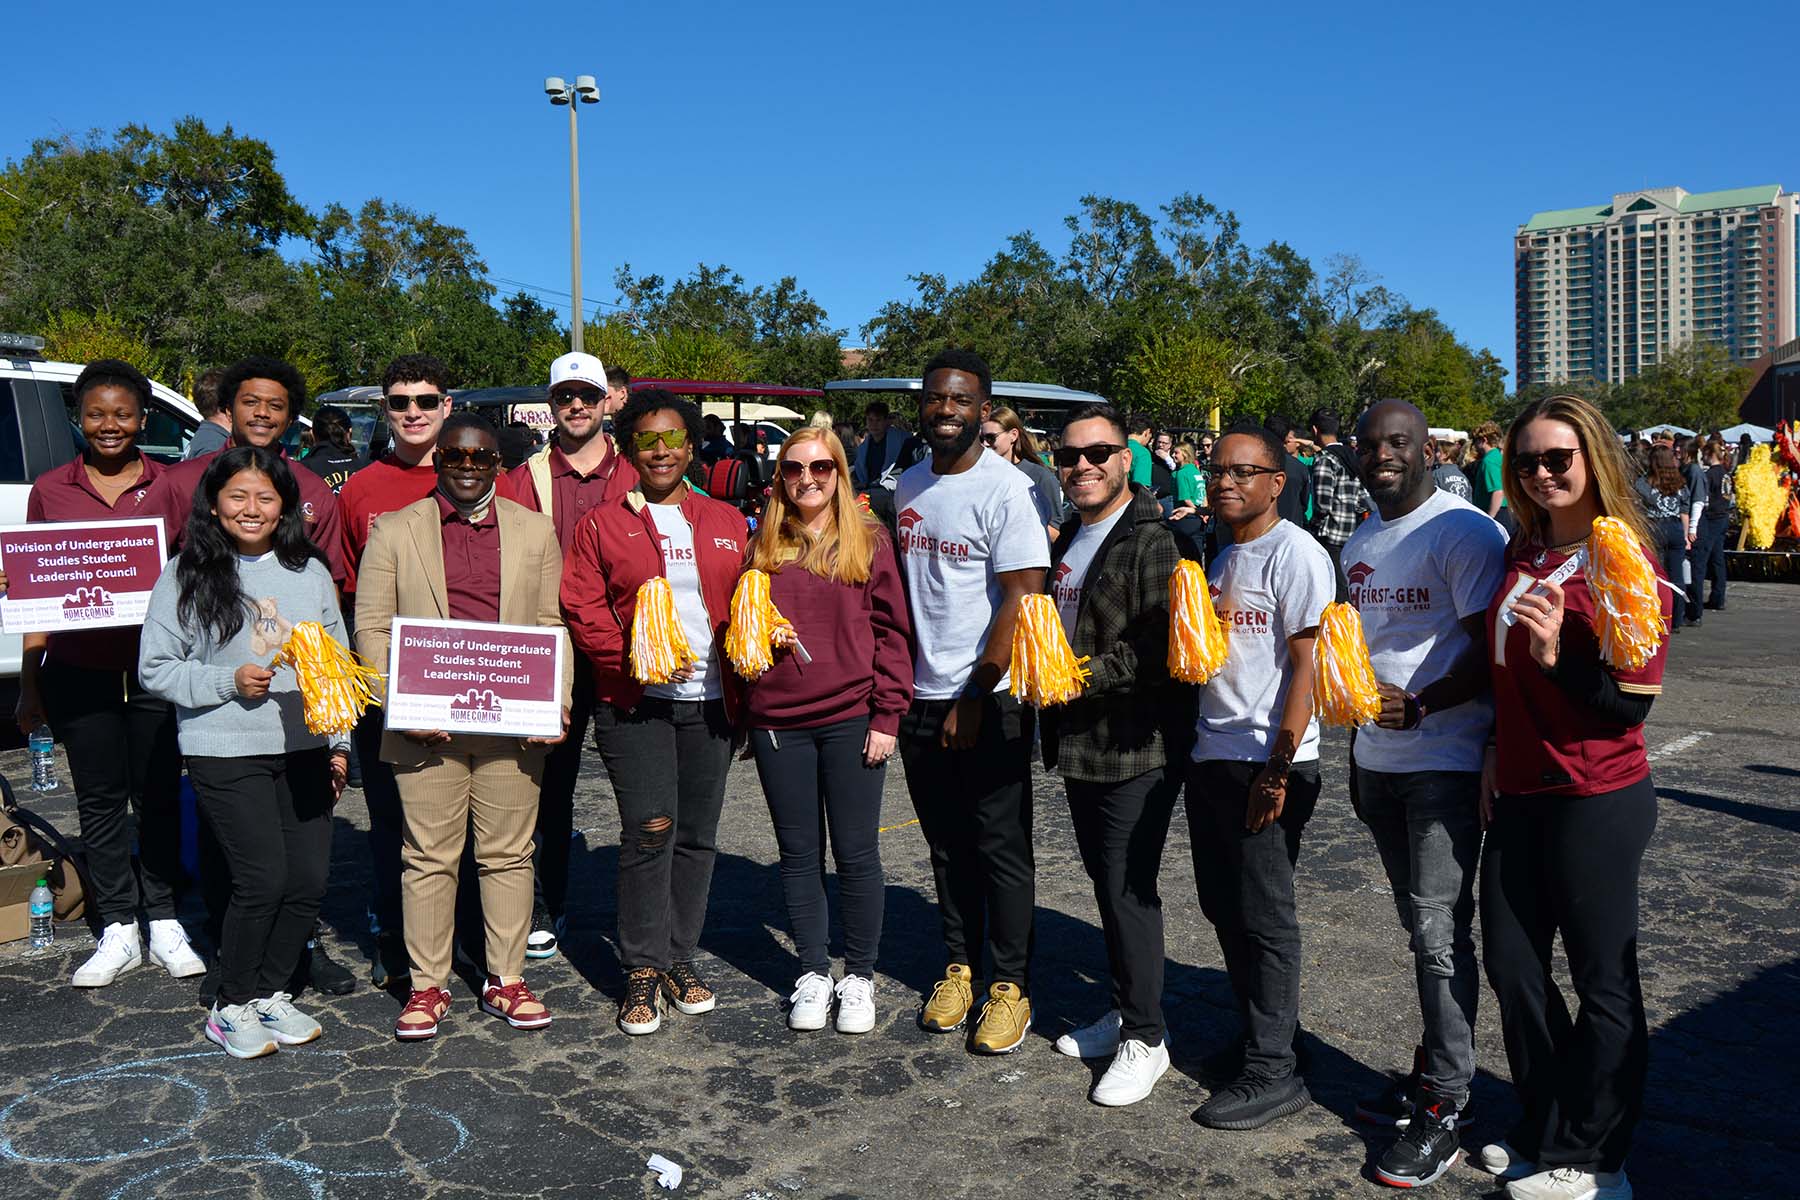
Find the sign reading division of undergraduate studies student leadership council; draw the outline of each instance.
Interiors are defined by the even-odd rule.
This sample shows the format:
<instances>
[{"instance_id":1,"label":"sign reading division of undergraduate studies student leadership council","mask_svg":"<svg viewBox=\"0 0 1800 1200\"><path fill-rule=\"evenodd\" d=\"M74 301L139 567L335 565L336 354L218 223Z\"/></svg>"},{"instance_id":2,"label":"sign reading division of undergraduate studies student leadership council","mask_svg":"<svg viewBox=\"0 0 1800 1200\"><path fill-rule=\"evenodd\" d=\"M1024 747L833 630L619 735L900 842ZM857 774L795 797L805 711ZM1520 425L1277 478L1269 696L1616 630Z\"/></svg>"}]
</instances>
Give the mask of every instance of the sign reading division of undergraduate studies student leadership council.
<instances>
[{"instance_id":1,"label":"sign reading division of undergraduate studies student leadership council","mask_svg":"<svg viewBox=\"0 0 1800 1200\"><path fill-rule=\"evenodd\" d=\"M452 733L555 738L563 733L560 691L565 645L562 630L553 628L397 617L392 621L385 726L392 730L439 730Z\"/></svg>"},{"instance_id":2,"label":"sign reading division of undergraduate studies student leadership council","mask_svg":"<svg viewBox=\"0 0 1800 1200\"><path fill-rule=\"evenodd\" d=\"M0 631L7 634L68 632L73 630L142 625L146 615L149 597L166 561L165 527L160 517L92 522L46 522L0 526L0 570L7 575L8 591L0 602Z\"/></svg>"}]
</instances>

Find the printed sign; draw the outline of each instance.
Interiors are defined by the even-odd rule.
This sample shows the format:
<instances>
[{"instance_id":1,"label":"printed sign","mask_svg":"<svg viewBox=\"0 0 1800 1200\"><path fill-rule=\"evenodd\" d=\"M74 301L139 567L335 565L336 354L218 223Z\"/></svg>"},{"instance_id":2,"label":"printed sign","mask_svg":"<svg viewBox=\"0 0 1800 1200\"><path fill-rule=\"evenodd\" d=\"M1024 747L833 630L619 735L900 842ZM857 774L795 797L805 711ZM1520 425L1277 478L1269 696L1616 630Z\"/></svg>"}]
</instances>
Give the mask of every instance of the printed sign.
<instances>
[{"instance_id":1,"label":"printed sign","mask_svg":"<svg viewBox=\"0 0 1800 1200\"><path fill-rule=\"evenodd\" d=\"M560 687L566 643L561 629L398 617L392 621L385 727L391 730L429 730L527 737L557 737L563 732Z\"/></svg>"},{"instance_id":2,"label":"printed sign","mask_svg":"<svg viewBox=\"0 0 1800 1200\"><path fill-rule=\"evenodd\" d=\"M164 527L161 518L110 521L42 523L0 526L0 568L8 577L8 591L0 603L0 632L14 634L142 625L151 592L166 560Z\"/></svg>"}]
</instances>

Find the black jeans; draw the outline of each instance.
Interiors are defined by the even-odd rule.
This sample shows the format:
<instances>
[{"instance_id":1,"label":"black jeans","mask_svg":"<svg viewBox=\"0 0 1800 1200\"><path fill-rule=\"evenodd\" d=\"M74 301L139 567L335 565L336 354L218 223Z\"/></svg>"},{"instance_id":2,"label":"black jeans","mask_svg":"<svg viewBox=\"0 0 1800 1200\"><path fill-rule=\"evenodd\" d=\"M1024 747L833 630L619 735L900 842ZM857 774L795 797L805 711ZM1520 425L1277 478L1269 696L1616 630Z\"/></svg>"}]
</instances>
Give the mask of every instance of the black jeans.
<instances>
[{"instance_id":1,"label":"black jeans","mask_svg":"<svg viewBox=\"0 0 1800 1200\"><path fill-rule=\"evenodd\" d=\"M1401 923L1410 936L1426 1057L1422 1080L1435 1094L1447 1097L1460 1109L1467 1101L1474 1068L1474 1031L1480 987L1473 937L1474 893L1482 834L1479 821L1480 772L1432 771L1389 773L1354 767L1358 815L1371 830L1389 882Z\"/></svg>"},{"instance_id":2,"label":"black jeans","mask_svg":"<svg viewBox=\"0 0 1800 1200\"><path fill-rule=\"evenodd\" d=\"M1165 1037L1162 1003L1165 961L1164 925L1157 879L1175 802L1181 793L1182 771L1161 767L1117 784L1068 779L1065 784L1076 840L1086 872L1092 882L1103 929L1114 1003L1122 1015L1122 1037L1159 1046Z\"/></svg>"},{"instance_id":3,"label":"black jeans","mask_svg":"<svg viewBox=\"0 0 1800 1200\"><path fill-rule=\"evenodd\" d=\"M1251 785L1266 764L1259 762L1209 760L1190 765L1185 800L1198 894L1203 913L1214 926L1243 1024L1246 1074L1276 1080L1293 1075L1296 1065L1293 1047L1300 1000L1301 938L1295 905L1294 876L1303 828L1316 807L1321 785L1316 762L1291 766L1282 815L1256 834L1246 830L1245 819Z\"/></svg>"},{"instance_id":4,"label":"black jeans","mask_svg":"<svg viewBox=\"0 0 1800 1200\"><path fill-rule=\"evenodd\" d=\"M363 794L369 817L367 840L371 859L372 881L371 904L382 934L403 937L403 919L401 901L401 849L403 821L400 797L392 766L381 760L381 744L384 727L383 709L370 705L352 732L362 772Z\"/></svg>"},{"instance_id":5,"label":"black jeans","mask_svg":"<svg viewBox=\"0 0 1800 1200\"><path fill-rule=\"evenodd\" d=\"M915 700L900 724L899 739L909 793L929 848L948 959L981 973L984 941L992 945L993 969L990 983L1007 982L1027 992L1035 894L1030 763L1035 713L1006 693L983 698L977 743L969 750L945 749L938 743L944 719L954 700Z\"/></svg>"},{"instance_id":6,"label":"black jeans","mask_svg":"<svg viewBox=\"0 0 1800 1200\"><path fill-rule=\"evenodd\" d=\"M1659 558L1674 593L1673 611L1670 620L1671 629L1677 628L1687 620L1688 592L1682 581L1683 567L1688 557L1685 539L1679 519L1666 518L1651 521L1658 544Z\"/></svg>"},{"instance_id":7,"label":"black jeans","mask_svg":"<svg viewBox=\"0 0 1800 1200\"><path fill-rule=\"evenodd\" d=\"M537 823L534 882L535 901L557 919L566 911L573 826L573 803L585 738L594 706L592 665L584 654L574 655L574 684L568 730L563 741L549 750L544 762Z\"/></svg>"},{"instance_id":8,"label":"black jeans","mask_svg":"<svg viewBox=\"0 0 1800 1200\"><path fill-rule=\"evenodd\" d=\"M1498 1002L1509 1067L1524 1114L1506 1140L1543 1171L1562 1166L1612 1172L1621 1168L1643 1108L1648 1059L1647 1026L1637 966L1638 884L1642 859L1656 823L1656 796L1649 778L1621 790L1590 796L1498 797L1483 851L1480 900L1485 968ZM1573 1021L1552 972L1550 958L1560 932L1580 1010Z\"/></svg>"},{"instance_id":9,"label":"black jeans","mask_svg":"<svg viewBox=\"0 0 1800 1200\"><path fill-rule=\"evenodd\" d=\"M1702 515L1700 534L1690 558L1692 565L1692 583L1689 590L1689 614L1691 620L1699 620L1702 603L1702 585L1710 580L1710 591L1704 603L1705 608L1724 609L1726 601L1726 539L1729 517Z\"/></svg>"},{"instance_id":10,"label":"black jeans","mask_svg":"<svg viewBox=\"0 0 1800 1200\"><path fill-rule=\"evenodd\" d=\"M332 835L332 804L327 750L322 747L280 755L233 757L189 756L187 769L195 787L200 813L214 834L230 868L231 895L224 917L220 948L219 1003L236 1005L286 989L316 920L327 883Z\"/></svg>"},{"instance_id":11,"label":"black jeans","mask_svg":"<svg viewBox=\"0 0 1800 1200\"><path fill-rule=\"evenodd\" d=\"M90 879L95 893L90 900L104 924L136 923L140 907L147 920L175 919L174 887L182 875L180 856L180 759L173 706L145 691L133 672L105 671L58 665L45 663L40 679L40 692L49 722L66 749ZM139 855L136 873L132 861L134 809Z\"/></svg>"},{"instance_id":12,"label":"black jeans","mask_svg":"<svg viewBox=\"0 0 1800 1200\"><path fill-rule=\"evenodd\" d=\"M721 701L682 702L646 697L631 711L600 701L594 711L595 737L619 807L621 844L616 875L621 966L627 971L652 966L663 970L693 960L705 919L716 855L716 837L732 750L732 732Z\"/></svg>"},{"instance_id":13,"label":"black jeans","mask_svg":"<svg viewBox=\"0 0 1800 1200\"><path fill-rule=\"evenodd\" d=\"M872 979L883 923L885 896L878 833L886 766L866 767L862 755L870 720L865 716L830 725L806 729L752 730L750 738L778 843L783 891L801 970L829 976L829 915L825 883L824 850L827 836L837 868L845 953L845 973Z\"/></svg>"}]
</instances>

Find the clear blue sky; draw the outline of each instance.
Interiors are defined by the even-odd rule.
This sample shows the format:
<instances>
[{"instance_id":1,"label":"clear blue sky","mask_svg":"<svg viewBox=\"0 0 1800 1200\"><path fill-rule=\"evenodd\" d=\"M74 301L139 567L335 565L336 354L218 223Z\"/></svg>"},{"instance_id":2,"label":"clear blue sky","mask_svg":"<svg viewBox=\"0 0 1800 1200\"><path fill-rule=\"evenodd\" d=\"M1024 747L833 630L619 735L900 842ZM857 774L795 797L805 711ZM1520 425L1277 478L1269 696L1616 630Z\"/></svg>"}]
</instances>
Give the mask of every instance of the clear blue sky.
<instances>
[{"instance_id":1,"label":"clear blue sky","mask_svg":"<svg viewBox=\"0 0 1800 1200\"><path fill-rule=\"evenodd\" d=\"M1792 130L1791 25L1744 15L1717 21L1684 4L1519 6L1036 2L499 4L442 3L166 4L13 0L0 157L17 158L35 137L140 122L161 129L188 112L270 142L294 194L313 207L382 195L468 229L495 277L568 290L566 118L540 94L544 75L596 74L604 100L581 110L585 298L611 301L617 264L677 277L702 260L732 265L754 284L794 273L855 343L860 325L916 271L970 277L1012 232L1030 229L1060 251L1060 220L1090 190L1154 207L1187 190L1237 212L1252 243L1286 240L1317 263L1336 251L1356 254L1415 305L1436 307L1465 340L1513 360L1510 236L1534 210L1603 203L1617 190L1671 184L1697 191L1766 183L1800 187Z\"/></svg>"}]
</instances>

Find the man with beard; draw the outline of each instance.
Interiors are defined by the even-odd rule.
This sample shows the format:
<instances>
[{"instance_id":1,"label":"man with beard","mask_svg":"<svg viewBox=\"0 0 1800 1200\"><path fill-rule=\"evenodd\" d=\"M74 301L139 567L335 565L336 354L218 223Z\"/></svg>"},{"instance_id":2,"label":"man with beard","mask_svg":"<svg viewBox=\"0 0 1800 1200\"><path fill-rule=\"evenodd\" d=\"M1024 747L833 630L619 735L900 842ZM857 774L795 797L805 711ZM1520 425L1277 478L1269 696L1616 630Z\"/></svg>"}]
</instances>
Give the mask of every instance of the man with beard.
<instances>
[{"instance_id":1,"label":"man with beard","mask_svg":"<svg viewBox=\"0 0 1800 1200\"><path fill-rule=\"evenodd\" d=\"M1148 491L1128 487L1129 461L1123 420L1104 404L1077 409L1066 424L1054 458L1065 494L1080 520L1065 522L1052 552L1051 591L1075 655L1086 657L1089 676L1078 699L1044 713L1044 762L1063 776L1080 854L1099 908L1112 985L1113 1008L1099 1019L1058 1039L1055 1049L1070 1056L1113 1060L1089 1095L1100 1106L1123 1106L1145 1099L1169 1066L1161 1001L1164 973L1163 923L1157 884L1162 854L1194 727L1194 688L1171 680L1167 671L1169 579L1184 556L1184 542L1163 522L1160 505Z\"/></svg>"},{"instance_id":2,"label":"man with beard","mask_svg":"<svg viewBox=\"0 0 1800 1200\"><path fill-rule=\"evenodd\" d=\"M1491 517L1434 484L1426 419L1412 404L1388 399L1368 409L1357 430L1361 472L1377 511L1344 544L1342 563L1351 603L1358 608L1383 700L1379 719L1358 731L1352 746L1352 798L1374 837L1413 955L1423 1031L1410 1076L1390 1090L1357 1106L1359 1118L1405 1130L1377 1162L1376 1177L1392 1186L1415 1187L1435 1181L1456 1162L1474 1068L1473 1032L1480 986L1472 937L1473 891L1481 840L1478 809L1481 762L1493 727L1482 623L1504 576L1505 535Z\"/></svg>"},{"instance_id":3,"label":"man with beard","mask_svg":"<svg viewBox=\"0 0 1800 1200\"><path fill-rule=\"evenodd\" d=\"M1011 642L1022 596L1043 591L1049 548L1026 475L979 444L978 431L991 412L991 371L978 354L949 348L933 358L922 373L920 431L932 455L901 474L896 491L897 541L916 638L914 700L898 731L909 790L929 847L949 965L921 1012L921 1026L936 1033L960 1029L968 1017L984 944L992 944L993 969L973 1044L977 1052L1007 1053L1021 1045L1031 1023L1027 973L1033 926L1034 882L1029 761L1033 739L1033 713L1008 693Z\"/></svg>"}]
</instances>

